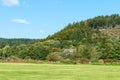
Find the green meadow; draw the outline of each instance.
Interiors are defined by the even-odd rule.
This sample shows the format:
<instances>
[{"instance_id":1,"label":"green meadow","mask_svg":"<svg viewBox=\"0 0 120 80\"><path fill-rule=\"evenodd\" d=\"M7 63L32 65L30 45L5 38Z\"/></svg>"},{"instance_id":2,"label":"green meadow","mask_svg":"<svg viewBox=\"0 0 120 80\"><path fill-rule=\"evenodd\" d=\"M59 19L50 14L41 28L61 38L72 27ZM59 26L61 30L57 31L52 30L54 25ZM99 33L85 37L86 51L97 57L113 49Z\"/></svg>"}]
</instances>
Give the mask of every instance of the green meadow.
<instances>
[{"instance_id":1,"label":"green meadow","mask_svg":"<svg viewBox=\"0 0 120 80\"><path fill-rule=\"evenodd\" d=\"M64 64L34 64L28 63L30 64L26 63L0 63L0 80L120 80L120 66L106 65L80 65Z\"/></svg>"}]
</instances>

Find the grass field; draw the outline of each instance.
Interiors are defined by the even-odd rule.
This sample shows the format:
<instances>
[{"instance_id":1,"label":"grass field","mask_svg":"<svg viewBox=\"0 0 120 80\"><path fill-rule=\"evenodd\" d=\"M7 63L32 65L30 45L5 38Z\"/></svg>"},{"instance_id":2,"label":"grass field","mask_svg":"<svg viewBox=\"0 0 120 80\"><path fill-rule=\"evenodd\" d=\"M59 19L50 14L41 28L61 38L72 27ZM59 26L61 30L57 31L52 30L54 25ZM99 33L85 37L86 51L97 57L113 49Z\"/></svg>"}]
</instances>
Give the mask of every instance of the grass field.
<instances>
[{"instance_id":1,"label":"grass field","mask_svg":"<svg viewBox=\"0 0 120 80\"><path fill-rule=\"evenodd\" d=\"M120 66L116 66L108 65L110 66L102 65L73 65L57 64L32 64L16 63L0 63L0 80L120 80Z\"/></svg>"}]
</instances>

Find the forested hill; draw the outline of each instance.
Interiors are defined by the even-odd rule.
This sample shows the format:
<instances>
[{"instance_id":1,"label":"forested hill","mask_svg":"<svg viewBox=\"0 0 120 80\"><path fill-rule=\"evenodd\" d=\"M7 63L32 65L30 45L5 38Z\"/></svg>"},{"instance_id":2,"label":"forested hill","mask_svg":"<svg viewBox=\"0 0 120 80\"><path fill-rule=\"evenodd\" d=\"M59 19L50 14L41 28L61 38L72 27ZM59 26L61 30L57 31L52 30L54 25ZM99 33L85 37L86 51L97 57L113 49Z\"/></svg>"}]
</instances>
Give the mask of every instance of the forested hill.
<instances>
[{"instance_id":1,"label":"forested hill","mask_svg":"<svg viewBox=\"0 0 120 80\"><path fill-rule=\"evenodd\" d=\"M5 61L10 59L12 58L17 59L15 58L23 59L42 60L57 61L64 61L68 60L71 62L76 62L81 60L85 61L84 60L90 61L92 62L101 60L101 59L106 61L107 58L109 62L109 59L117 61L120 60L120 20L120 16L117 14L112 14L114 15L106 16L99 16L92 19L84 20L86 21L77 22L70 24L60 31L50 36L43 40L25 39L0 39L0 59L5 60ZM112 35L116 35L115 36L111 36L111 34L112 32ZM72 54L70 53L73 52ZM106 33L107 31L107 35Z\"/></svg>"},{"instance_id":2,"label":"forested hill","mask_svg":"<svg viewBox=\"0 0 120 80\"><path fill-rule=\"evenodd\" d=\"M119 14L114 14L109 16L108 15L104 16L98 16L92 19L90 19L83 21L70 24L60 31L51 36L48 36L47 40L48 39L66 40L80 40L86 37L87 39L89 35L90 38L90 34L91 36L94 30L95 32L95 29L107 29L118 28L119 30L120 26L119 27L120 23L120 18ZM98 32L97 33L98 35Z\"/></svg>"},{"instance_id":3,"label":"forested hill","mask_svg":"<svg viewBox=\"0 0 120 80\"><path fill-rule=\"evenodd\" d=\"M17 46L21 44L27 44L25 45L34 43L41 40L39 39L12 39L0 38L0 48L2 48L6 46L6 45L13 46Z\"/></svg>"}]
</instances>

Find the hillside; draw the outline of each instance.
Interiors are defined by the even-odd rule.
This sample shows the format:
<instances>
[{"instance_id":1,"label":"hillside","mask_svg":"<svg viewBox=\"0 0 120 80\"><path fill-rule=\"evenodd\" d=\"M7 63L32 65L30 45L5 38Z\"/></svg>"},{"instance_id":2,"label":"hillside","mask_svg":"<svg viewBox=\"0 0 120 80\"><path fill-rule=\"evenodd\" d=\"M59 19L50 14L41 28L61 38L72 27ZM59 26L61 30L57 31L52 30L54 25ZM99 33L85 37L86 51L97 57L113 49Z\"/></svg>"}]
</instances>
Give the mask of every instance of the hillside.
<instances>
[{"instance_id":1,"label":"hillside","mask_svg":"<svg viewBox=\"0 0 120 80\"><path fill-rule=\"evenodd\" d=\"M93 33L97 30L94 29L98 29L104 33L112 36L118 36L119 38L120 34L119 35L120 31L120 26L117 25L120 25L120 16L118 14L114 14L109 16L108 15L104 16L99 16L92 19L88 19L84 21L78 22L71 24L70 24L60 31L51 36L50 36L46 39L56 39L60 40L58 39L65 40L80 40L86 36L87 39L89 37L86 35L90 35L89 36L93 34L95 34ZM98 33L98 32L96 33L97 35Z\"/></svg>"},{"instance_id":2,"label":"hillside","mask_svg":"<svg viewBox=\"0 0 120 80\"><path fill-rule=\"evenodd\" d=\"M120 25L119 28L106 29L101 29L100 31L103 33L108 35L112 37L120 38Z\"/></svg>"},{"instance_id":3,"label":"hillside","mask_svg":"<svg viewBox=\"0 0 120 80\"><path fill-rule=\"evenodd\" d=\"M64 62L64 61L68 60L73 63L78 63L76 62L83 63L84 63L85 60L87 64L90 60L92 62L102 60L106 61L104 62L109 61L111 62L120 60L120 37L119 39L120 33L120 24L120 16L117 14L112 14L114 15L106 16L99 16L92 19L88 19L84 21L72 23L73 24L68 24L65 28L54 34L49 36L45 39L44 40L24 39L0 39L0 59L5 60L6 62L6 58L8 60L12 59L24 61L20 59L24 59L41 60L56 61L60 61Z\"/></svg>"}]
</instances>

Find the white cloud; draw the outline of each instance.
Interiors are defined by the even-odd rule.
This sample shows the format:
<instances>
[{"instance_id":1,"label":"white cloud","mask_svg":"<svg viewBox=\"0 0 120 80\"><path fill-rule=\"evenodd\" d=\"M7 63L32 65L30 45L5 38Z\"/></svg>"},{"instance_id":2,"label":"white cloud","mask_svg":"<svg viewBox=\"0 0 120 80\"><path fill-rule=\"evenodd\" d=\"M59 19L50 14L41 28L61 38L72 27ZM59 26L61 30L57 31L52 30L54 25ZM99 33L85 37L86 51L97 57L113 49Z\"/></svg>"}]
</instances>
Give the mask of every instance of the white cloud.
<instances>
[{"instance_id":1,"label":"white cloud","mask_svg":"<svg viewBox=\"0 0 120 80\"><path fill-rule=\"evenodd\" d=\"M12 19L11 22L22 24L30 24L27 20L23 19Z\"/></svg>"},{"instance_id":2,"label":"white cloud","mask_svg":"<svg viewBox=\"0 0 120 80\"><path fill-rule=\"evenodd\" d=\"M44 34L46 33L42 30L40 30L41 35L42 34Z\"/></svg>"},{"instance_id":3,"label":"white cloud","mask_svg":"<svg viewBox=\"0 0 120 80\"><path fill-rule=\"evenodd\" d=\"M19 4L19 0L2 0L2 1L4 5L9 7L14 6L18 6Z\"/></svg>"}]
</instances>

